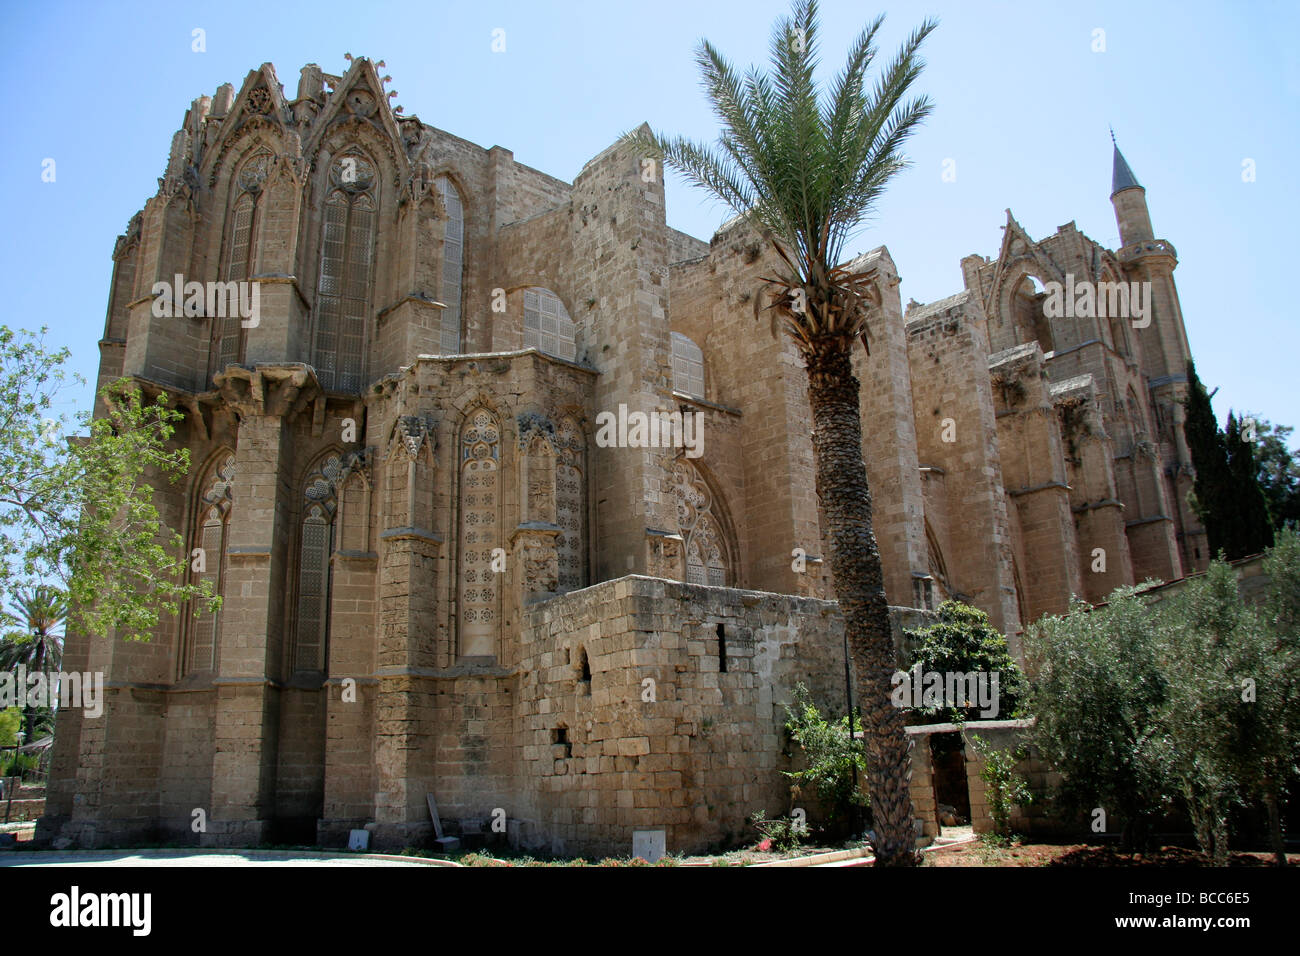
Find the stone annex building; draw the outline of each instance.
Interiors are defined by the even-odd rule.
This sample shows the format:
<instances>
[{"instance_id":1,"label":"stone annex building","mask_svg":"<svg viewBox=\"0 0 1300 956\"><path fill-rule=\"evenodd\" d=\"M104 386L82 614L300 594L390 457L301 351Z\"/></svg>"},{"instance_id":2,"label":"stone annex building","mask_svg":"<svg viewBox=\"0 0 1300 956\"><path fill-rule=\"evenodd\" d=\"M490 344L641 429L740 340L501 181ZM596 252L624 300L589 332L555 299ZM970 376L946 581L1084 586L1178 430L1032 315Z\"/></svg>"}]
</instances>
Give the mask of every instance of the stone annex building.
<instances>
[{"instance_id":1,"label":"stone annex building","mask_svg":"<svg viewBox=\"0 0 1300 956\"><path fill-rule=\"evenodd\" d=\"M787 811L782 705L797 680L842 712L845 651L820 537L804 370L791 344L755 320L754 295L772 263L759 238L732 224L707 243L666 227L663 183L631 148L616 144L589 161L571 185L395 111L375 65L357 58L342 77L307 65L290 100L270 63L194 102L173 139L165 176L116 245L99 382L130 375L151 396L165 390L186 413L174 440L192 455L186 482L158 482L156 502L225 601L219 612L166 618L147 644L68 637L66 667L106 674L104 716L60 709L42 838L85 846L151 839L237 846L284 840L341 845L352 828L369 827L376 847L408 846L431 837L430 794L452 834L504 828L512 843L559 852L629 852L634 830L663 829L669 850L691 850L744 833L749 813ZM962 259L963 291L902 310L897 268L883 246L856 261L875 276L869 357L859 352L866 457L890 604L925 609L952 595L979 606L1014 639L1027 620L1147 577L1171 580L1208 564L1204 535L1185 503L1192 476L1181 426L1188 345L1174 283L1175 248L1154 234L1142 189L1116 149L1112 194L1122 247L1110 251L1067 224L1045 239L1030 238L1009 213L997 255ZM703 415L704 454L596 444L595 417L623 406ZM1046 318L1045 289L1066 282L1150 282L1154 309L1145 328L1123 318ZM261 312L251 328L237 316L155 315L155 282L256 282Z\"/></svg>"}]
</instances>

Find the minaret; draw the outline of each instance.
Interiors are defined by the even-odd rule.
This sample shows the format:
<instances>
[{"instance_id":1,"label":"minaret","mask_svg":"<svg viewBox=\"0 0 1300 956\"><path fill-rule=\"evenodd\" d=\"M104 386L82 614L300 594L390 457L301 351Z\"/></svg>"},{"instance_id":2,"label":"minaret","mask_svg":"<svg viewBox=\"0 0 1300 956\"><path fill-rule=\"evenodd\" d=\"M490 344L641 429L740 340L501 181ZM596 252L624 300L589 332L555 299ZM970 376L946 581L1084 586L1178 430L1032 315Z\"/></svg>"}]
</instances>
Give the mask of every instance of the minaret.
<instances>
[{"instance_id":1,"label":"minaret","mask_svg":"<svg viewBox=\"0 0 1300 956\"><path fill-rule=\"evenodd\" d=\"M1186 499L1191 486L1191 463L1182 428L1184 413L1183 402L1187 389L1186 368L1190 352L1173 273L1177 265L1176 251L1169 241L1155 238L1144 190L1119 149L1112 130L1113 163L1111 200L1119 229L1121 245L1115 252L1129 283L1142 283L1145 315L1131 317L1133 336L1140 344L1142 374L1152 408L1168 498L1168 506L1176 526L1184 575L1209 564L1203 529Z\"/></svg>"},{"instance_id":2,"label":"minaret","mask_svg":"<svg viewBox=\"0 0 1300 956\"><path fill-rule=\"evenodd\" d=\"M1154 238L1143 187L1138 183L1131 169L1115 143L1113 130L1111 134L1114 147L1111 200L1114 207L1120 233L1121 245L1127 246Z\"/></svg>"}]
</instances>

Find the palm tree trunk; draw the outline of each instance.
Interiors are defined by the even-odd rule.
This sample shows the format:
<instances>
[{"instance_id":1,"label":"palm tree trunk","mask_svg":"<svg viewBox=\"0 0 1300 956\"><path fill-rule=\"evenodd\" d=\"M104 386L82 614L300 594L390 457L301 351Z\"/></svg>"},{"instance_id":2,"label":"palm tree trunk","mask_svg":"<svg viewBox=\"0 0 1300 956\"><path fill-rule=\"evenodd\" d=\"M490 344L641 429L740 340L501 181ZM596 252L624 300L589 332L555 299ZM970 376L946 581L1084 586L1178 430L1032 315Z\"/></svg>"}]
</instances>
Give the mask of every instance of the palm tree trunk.
<instances>
[{"instance_id":1,"label":"palm tree trunk","mask_svg":"<svg viewBox=\"0 0 1300 956\"><path fill-rule=\"evenodd\" d=\"M904 712L890 703L896 662L880 560L872 525L871 500L862 452L859 389L847 348L830 343L806 356L816 469L816 486L825 518L832 578L852 655L863 722L868 789L876 834L876 865L914 865L916 861L912 808L910 798L911 744L905 732Z\"/></svg>"},{"instance_id":2,"label":"palm tree trunk","mask_svg":"<svg viewBox=\"0 0 1300 956\"><path fill-rule=\"evenodd\" d=\"M43 671L44 657L44 635L39 633L36 637L37 646L31 661L32 674ZM24 739L27 744L33 743L36 708L28 704L24 710L25 735Z\"/></svg>"}]
</instances>

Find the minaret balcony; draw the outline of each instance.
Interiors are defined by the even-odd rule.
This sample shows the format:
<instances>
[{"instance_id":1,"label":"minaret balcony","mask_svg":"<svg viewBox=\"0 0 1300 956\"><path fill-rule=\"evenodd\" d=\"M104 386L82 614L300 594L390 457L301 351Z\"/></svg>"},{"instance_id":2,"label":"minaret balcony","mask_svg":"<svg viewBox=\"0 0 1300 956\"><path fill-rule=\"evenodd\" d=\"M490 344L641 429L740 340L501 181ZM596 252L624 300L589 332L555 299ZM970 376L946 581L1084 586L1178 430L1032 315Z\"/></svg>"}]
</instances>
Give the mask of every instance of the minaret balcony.
<instances>
[{"instance_id":1,"label":"minaret balcony","mask_svg":"<svg viewBox=\"0 0 1300 956\"><path fill-rule=\"evenodd\" d=\"M1153 239L1146 240L1121 247L1115 253L1121 263L1128 263L1144 258L1167 257L1177 262L1176 250L1172 244L1166 240Z\"/></svg>"}]
</instances>

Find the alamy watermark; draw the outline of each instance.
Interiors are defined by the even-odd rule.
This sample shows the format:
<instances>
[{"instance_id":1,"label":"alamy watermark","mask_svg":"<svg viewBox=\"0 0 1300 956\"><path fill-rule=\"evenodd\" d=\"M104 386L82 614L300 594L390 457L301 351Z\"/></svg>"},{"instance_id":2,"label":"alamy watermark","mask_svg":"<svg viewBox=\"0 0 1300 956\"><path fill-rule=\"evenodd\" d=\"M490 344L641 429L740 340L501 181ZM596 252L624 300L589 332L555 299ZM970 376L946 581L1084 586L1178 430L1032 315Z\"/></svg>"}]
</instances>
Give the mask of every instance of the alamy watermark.
<instances>
[{"instance_id":1,"label":"alamy watermark","mask_svg":"<svg viewBox=\"0 0 1300 956\"><path fill-rule=\"evenodd\" d=\"M59 707L82 707L90 719L98 718L103 712L103 689L104 677L102 672L51 672L35 671L29 673L25 665L19 664L13 672L0 672L0 709L19 707L47 708L57 699Z\"/></svg>"},{"instance_id":2,"label":"alamy watermark","mask_svg":"<svg viewBox=\"0 0 1300 956\"><path fill-rule=\"evenodd\" d=\"M151 935L152 894L148 892L83 892L78 885L72 885L67 893L55 893L50 898L51 911L49 918L50 926L58 928L129 928L136 937Z\"/></svg>"},{"instance_id":3,"label":"alamy watermark","mask_svg":"<svg viewBox=\"0 0 1300 956\"><path fill-rule=\"evenodd\" d=\"M152 314L157 318L200 317L220 318L239 317L243 328L257 328L260 321L260 284L256 282L234 281L185 282L182 274L176 274L172 283L160 281L153 284L151 291L155 297L152 306Z\"/></svg>"},{"instance_id":4,"label":"alamy watermark","mask_svg":"<svg viewBox=\"0 0 1300 956\"><path fill-rule=\"evenodd\" d=\"M1152 297L1150 282L1095 282L1087 280L1076 283L1073 274L1067 273L1065 284L1054 281L1043 284L1047 297L1043 306L1045 318L1102 318L1111 317L1132 319L1133 328L1140 329L1150 326Z\"/></svg>"},{"instance_id":5,"label":"alamy watermark","mask_svg":"<svg viewBox=\"0 0 1300 956\"><path fill-rule=\"evenodd\" d=\"M909 671L896 671L890 680L894 688L891 694L891 703L898 708L910 707L931 709L950 708L978 708L980 717L995 720L999 712L999 687L1000 671L953 672L923 671L919 662Z\"/></svg>"},{"instance_id":6,"label":"alamy watermark","mask_svg":"<svg viewBox=\"0 0 1300 956\"><path fill-rule=\"evenodd\" d=\"M638 448L685 448L686 458L700 458L704 451L703 422L702 412L629 411L627 404L619 404L617 413L603 410L596 415L597 432L594 440L599 447Z\"/></svg>"}]
</instances>

